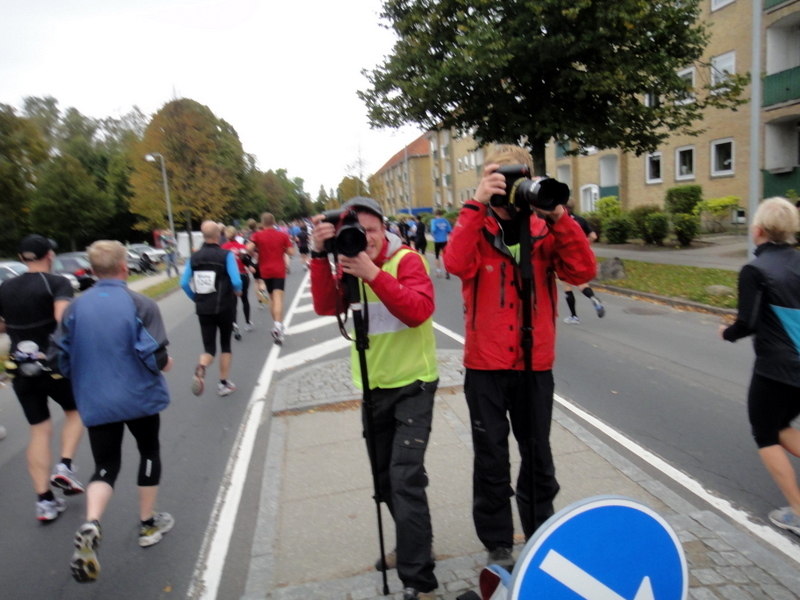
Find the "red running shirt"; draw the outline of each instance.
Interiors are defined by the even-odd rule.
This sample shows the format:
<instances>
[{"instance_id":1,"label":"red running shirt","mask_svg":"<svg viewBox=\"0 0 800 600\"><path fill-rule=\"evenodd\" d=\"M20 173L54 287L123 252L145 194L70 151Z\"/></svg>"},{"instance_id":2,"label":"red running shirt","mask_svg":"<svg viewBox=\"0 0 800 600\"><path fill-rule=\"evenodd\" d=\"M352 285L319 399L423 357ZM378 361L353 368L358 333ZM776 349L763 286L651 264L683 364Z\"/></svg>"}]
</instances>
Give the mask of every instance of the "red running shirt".
<instances>
[{"instance_id":1,"label":"red running shirt","mask_svg":"<svg viewBox=\"0 0 800 600\"><path fill-rule=\"evenodd\" d=\"M291 240L287 234L275 229L265 229L255 233L251 236L250 241L255 244L258 254L258 268L262 279L284 279L286 275L286 268L283 257L286 249L292 248Z\"/></svg>"}]
</instances>

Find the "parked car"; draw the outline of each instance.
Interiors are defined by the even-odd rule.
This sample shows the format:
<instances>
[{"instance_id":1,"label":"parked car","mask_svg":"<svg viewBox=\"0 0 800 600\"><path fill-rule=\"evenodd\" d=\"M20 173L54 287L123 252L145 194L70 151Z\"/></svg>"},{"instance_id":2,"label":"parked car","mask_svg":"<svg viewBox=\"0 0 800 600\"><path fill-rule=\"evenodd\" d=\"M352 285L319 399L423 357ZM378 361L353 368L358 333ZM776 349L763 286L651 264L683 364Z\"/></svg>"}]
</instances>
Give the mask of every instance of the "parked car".
<instances>
[{"instance_id":1,"label":"parked car","mask_svg":"<svg viewBox=\"0 0 800 600\"><path fill-rule=\"evenodd\" d=\"M59 274L67 277L76 291L82 291L94 285L97 279L93 273L85 252L68 253L59 254L54 257L52 271L55 274Z\"/></svg>"},{"instance_id":2,"label":"parked car","mask_svg":"<svg viewBox=\"0 0 800 600\"><path fill-rule=\"evenodd\" d=\"M0 283L6 280L26 272L28 271L28 267L24 263L17 261L0 261Z\"/></svg>"},{"instance_id":3,"label":"parked car","mask_svg":"<svg viewBox=\"0 0 800 600\"><path fill-rule=\"evenodd\" d=\"M152 247L146 244L130 244L129 249L139 255L146 254L152 263L156 264L162 262L165 255L166 254L164 250Z\"/></svg>"}]
</instances>

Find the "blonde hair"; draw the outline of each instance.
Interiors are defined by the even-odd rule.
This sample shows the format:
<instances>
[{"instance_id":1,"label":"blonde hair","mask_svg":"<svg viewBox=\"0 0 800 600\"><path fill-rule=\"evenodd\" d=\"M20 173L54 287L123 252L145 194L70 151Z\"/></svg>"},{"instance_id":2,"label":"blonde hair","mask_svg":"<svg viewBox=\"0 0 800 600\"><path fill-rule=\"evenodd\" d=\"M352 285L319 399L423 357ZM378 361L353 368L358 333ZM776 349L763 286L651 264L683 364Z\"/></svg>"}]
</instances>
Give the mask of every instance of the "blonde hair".
<instances>
[{"instance_id":1,"label":"blonde hair","mask_svg":"<svg viewBox=\"0 0 800 600\"><path fill-rule=\"evenodd\" d=\"M224 230L225 237L229 240L234 240L232 239L236 236L237 232L236 228L233 226L227 226Z\"/></svg>"},{"instance_id":2,"label":"blonde hair","mask_svg":"<svg viewBox=\"0 0 800 600\"><path fill-rule=\"evenodd\" d=\"M503 165L524 164L529 167L531 174L533 174L533 161L530 152L523 148L515 145L507 144L498 144L485 159L484 164L494 163L503 166Z\"/></svg>"},{"instance_id":3,"label":"blonde hair","mask_svg":"<svg viewBox=\"0 0 800 600\"><path fill-rule=\"evenodd\" d=\"M94 274L99 278L110 278L120 274L122 271L122 266L127 260L127 249L119 241L113 240L97 240L87 249L89 258Z\"/></svg>"},{"instance_id":4,"label":"blonde hair","mask_svg":"<svg viewBox=\"0 0 800 600\"><path fill-rule=\"evenodd\" d=\"M275 220L274 215L268 212L264 212L262 216L261 224L265 227L271 227L275 225Z\"/></svg>"},{"instance_id":5,"label":"blonde hair","mask_svg":"<svg viewBox=\"0 0 800 600\"><path fill-rule=\"evenodd\" d=\"M777 243L794 243L796 232L800 231L800 215L797 208L784 197L772 197L761 202L754 215L752 226L760 228L765 236L771 241Z\"/></svg>"}]
</instances>

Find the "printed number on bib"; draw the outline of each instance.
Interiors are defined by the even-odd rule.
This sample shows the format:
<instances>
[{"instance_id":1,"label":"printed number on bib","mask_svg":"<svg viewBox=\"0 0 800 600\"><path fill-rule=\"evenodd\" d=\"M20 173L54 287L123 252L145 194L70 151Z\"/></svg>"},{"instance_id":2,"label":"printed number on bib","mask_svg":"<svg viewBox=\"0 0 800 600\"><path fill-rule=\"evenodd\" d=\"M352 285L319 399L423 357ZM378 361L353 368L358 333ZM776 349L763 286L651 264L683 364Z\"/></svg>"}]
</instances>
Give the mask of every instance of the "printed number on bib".
<instances>
[{"instance_id":1,"label":"printed number on bib","mask_svg":"<svg viewBox=\"0 0 800 600\"><path fill-rule=\"evenodd\" d=\"M215 281L215 271L198 271L193 273L193 277L195 293L200 294L207 294L216 292Z\"/></svg>"}]
</instances>

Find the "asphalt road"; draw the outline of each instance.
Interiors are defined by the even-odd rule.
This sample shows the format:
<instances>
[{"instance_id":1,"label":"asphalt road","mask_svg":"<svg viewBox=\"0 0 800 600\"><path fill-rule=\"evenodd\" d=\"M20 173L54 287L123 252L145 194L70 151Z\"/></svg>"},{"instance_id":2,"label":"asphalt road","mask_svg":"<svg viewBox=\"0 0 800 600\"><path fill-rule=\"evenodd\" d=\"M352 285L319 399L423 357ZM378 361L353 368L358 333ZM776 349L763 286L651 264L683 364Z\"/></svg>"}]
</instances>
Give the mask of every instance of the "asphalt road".
<instances>
[{"instance_id":1,"label":"asphalt road","mask_svg":"<svg viewBox=\"0 0 800 600\"><path fill-rule=\"evenodd\" d=\"M268 311L253 310L258 329L235 345L232 376L240 391L221 399L210 388L200 399L190 395L189 380L200 349L199 330L191 303L179 292L160 302L176 363L168 377L173 403L163 415L161 440L164 471L159 507L176 515L176 528L158 545L142 550L136 543L137 506L135 482L137 455L131 439L126 438L124 460L116 494L103 522L104 538L100 552L103 575L95 585L78 585L68 571L72 534L83 519L84 500L78 496L58 521L43 527L34 520L34 499L25 462L27 427L10 389L0 391L0 421L10 432L0 445L0 521L4 539L14 541L0 545L0 577L4 598L185 598L190 588L205 535L219 525L210 521L220 491L230 484L224 475L250 396L272 347ZM602 295L608 311L605 318L597 320L588 301L578 296L578 310L584 322L579 326L559 324L556 391L759 519L783 500L758 459L747 425L745 402L753 351L747 339L730 345L717 339L718 317L681 311L624 297ZM247 571L267 443L265 416L258 431L219 585L218 598L241 598ZM328 354L306 354L340 338L335 322L312 328L313 313L297 313L292 324L300 330L288 338L279 355L284 362L298 355L314 362L347 356L344 346ZM459 279L434 279L437 296L437 342L440 348L459 349L463 322ZM294 272L287 278L287 312L304 276L296 258ZM76 458L84 482L93 468L87 440L83 442ZM275 371L273 383L292 371ZM560 298L559 309L566 312L565 302ZM209 383L217 372L211 367Z\"/></svg>"}]
</instances>

